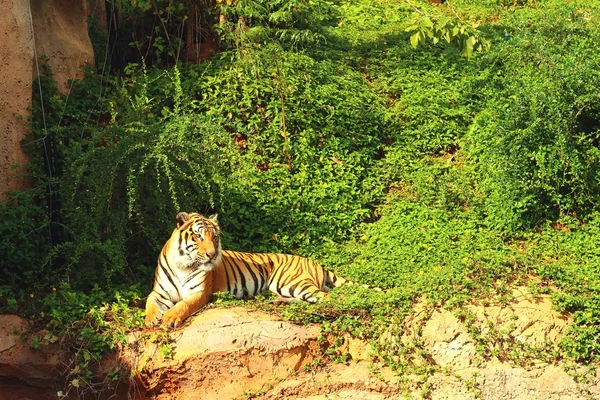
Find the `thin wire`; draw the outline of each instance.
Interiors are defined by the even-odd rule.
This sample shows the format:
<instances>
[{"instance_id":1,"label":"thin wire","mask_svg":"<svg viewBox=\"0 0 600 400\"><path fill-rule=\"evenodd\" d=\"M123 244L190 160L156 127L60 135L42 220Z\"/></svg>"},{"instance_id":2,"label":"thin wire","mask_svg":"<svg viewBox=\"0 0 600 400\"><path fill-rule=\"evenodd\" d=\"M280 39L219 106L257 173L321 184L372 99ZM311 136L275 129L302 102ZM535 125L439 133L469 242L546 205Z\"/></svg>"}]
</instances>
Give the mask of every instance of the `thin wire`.
<instances>
[{"instance_id":1,"label":"thin wire","mask_svg":"<svg viewBox=\"0 0 600 400\"><path fill-rule=\"evenodd\" d=\"M36 44L31 6L31 2L28 2L29 8L29 12L31 29L33 45L34 55L34 59L36 67L38 84L40 96L40 103L41 107L44 130L45 135L42 139L44 142L44 146L46 155L48 154L45 139L48 137L44 105L43 99L43 95L40 77L40 72L37 54ZM48 164L48 169L50 172L50 167Z\"/></svg>"},{"instance_id":2,"label":"thin wire","mask_svg":"<svg viewBox=\"0 0 600 400\"><path fill-rule=\"evenodd\" d=\"M48 146L46 140L48 137L47 125L46 120L41 82L41 78L36 47L34 27L30 1L29 0L28 5L30 21L35 63L37 75L38 85L40 96L40 102L42 113L44 132L44 136L42 139L47 167L50 178L46 183L46 187L49 192L47 198L48 216L51 223L51 216L54 212L53 208L52 197L53 190L52 183L52 172L49 155ZM50 249L52 246L52 235L51 230L47 230L48 238L48 242ZM54 262L50 261L50 265L52 266Z\"/></svg>"},{"instance_id":3,"label":"thin wire","mask_svg":"<svg viewBox=\"0 0 600 400\"><path fill-rule=\"evenodd\" d=\"M73 77L71 80L69 88L64 102L64 106L60 117L58 122L57 127L60 127L63 118L65 113L69 98L71 92L75 82L75 78L77 77L77 72L79 68L81 57L83 53L83 49L82 49L78 57L75 70L74 69ZM95 14L97 9L98 3L99 0L97 0L95 4L94 8L90 14L91 15Z\"/></svg>"},{"instance_id":4,"label":"thin wire","mask_svg":"<svg viewBox=\"0 0 600 400\"><path fill-rule=\"evenodd\" d=\"M110 59L112 59L116 46L116 36L115 38L115 42L111 50L110 47L110 27L113 22L114 11L110 14L110 18L107 22L108 36L106 43L106 47L104 55L104 60L102 68L100 84L100 92L97 100L93 107L91 108L85 121L84 126L87 126L93 111L98 105L103 94L104 88L104 84L107 65L109 58L109 48L110 50ZM80 138L82 141L84 132L82 128ZM98 4L97 2L101 0L97 0L96 5Z\"/></svg>"},{"instance_id":5,"label":"thin wire","mask_svg":"<svg viewBox=\"0 0 600 400\"><path fill-rule=\"evenodd\" d=\"M42 138L35 139L28 142L21 142L21 146L24 147L41 141L45 138L42 137Z\"/></svg>"},{"instance_id":6,"label":"thin wire","mask_svg":"<svg viewBox=\"0 0 600 400\"><path fill-rule=\"evenodd\" d=\"M44 130L44 136L42 139L44 146L44 150L48 169L48 173L51 179L53 177L48 155L49 155L48 149L47 145L46 140L48 136L46 119L44 106L42 86L41 85L40 72L37 54L36 44L31 6L31 2L29 2L29 12L31 29L35 62L38 80L38 85L40 96L40 102L42 113L43 124ZM52 212L52 205L50 199L49 204L50 212ZM51 184L49 183L50 190L52 190Z\"/></svg>"}]
</instances>

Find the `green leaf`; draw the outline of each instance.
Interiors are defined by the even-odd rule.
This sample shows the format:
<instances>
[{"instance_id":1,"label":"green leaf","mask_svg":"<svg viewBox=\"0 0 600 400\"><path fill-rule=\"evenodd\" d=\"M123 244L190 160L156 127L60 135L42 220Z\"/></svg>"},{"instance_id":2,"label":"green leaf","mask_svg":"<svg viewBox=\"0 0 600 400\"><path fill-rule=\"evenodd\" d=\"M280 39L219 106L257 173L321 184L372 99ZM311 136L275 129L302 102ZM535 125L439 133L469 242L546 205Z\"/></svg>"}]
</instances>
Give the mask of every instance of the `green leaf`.
<instances>
[{"instance_id":1,"label":"green leaf","mask_svg":"<svg viewBox=\"0 0 600 400\"><path fill-rule=\"evenodd\" d=\"M419 38L420 32L418 32L410 36L410 41L413 48L415 48L417 47L419 42Z\"/></svg>"},{"instance_id":2,"label":"green leaf","mask_svg":"<svg viewBox=\"0 0 600 400\"><path fill-rule=\"evenodd\" d=\"M448 43L450 43L453 37L453 36L450 30L447 30L445 34L445 38Z\"/></svg>"},{"instance_id":3,"label":"green leaf","mask_svg":"<svg viewBox=\"0 0 600 400\"><path fill-rule=\"evenodd\" d=\"M420 22L421 22L421 26L429 28L433 28L435 26L429 17L423 17Z\"/></svg>"},{"instance_id":4,"label":"green leaf","mask_svg":"<svg viewBox=\"0 0 600 400\"><path fill-rule=\"evenodd\" d=\"M439 18L437 22L437 28L441 30L443 28L450 22L450 18L446 17L447 16L443 16Z\"/></svg>"},{"instance_id":5,"label":"green leaf","mask_svg":"<svg viewBox=\"0 0 600 400\"><path fill-rule=\"evenodd\" d=\"M464 53L467 59L470 60L470 57L471 59L473 53L474 37L468 37L465 42L465 48Z\"/></svg>"}]
</instances>

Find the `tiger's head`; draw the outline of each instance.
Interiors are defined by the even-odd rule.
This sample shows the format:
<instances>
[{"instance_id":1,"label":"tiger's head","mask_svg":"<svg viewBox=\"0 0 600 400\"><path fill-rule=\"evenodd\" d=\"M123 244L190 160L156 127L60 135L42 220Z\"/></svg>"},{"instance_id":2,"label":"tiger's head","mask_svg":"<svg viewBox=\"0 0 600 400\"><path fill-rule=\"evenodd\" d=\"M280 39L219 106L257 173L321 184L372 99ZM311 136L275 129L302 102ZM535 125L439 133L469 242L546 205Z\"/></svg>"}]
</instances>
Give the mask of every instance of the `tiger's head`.
<instances>
[{"instance_id":1,"label":"tiger's head","mask_svg":"<svg viewBox=\"0 0 600 400\"><path fill-rule=\"evenodd\" d=\"M171 237L168 251L175 262L178 268L183 269L201 270L210 271L220 266L222 257L221 251L220 234L220 230L217 221L217 213L207 218L197 213L191 213L181 212L176 215L177 226Z\"/></svg>"}]
</instances>

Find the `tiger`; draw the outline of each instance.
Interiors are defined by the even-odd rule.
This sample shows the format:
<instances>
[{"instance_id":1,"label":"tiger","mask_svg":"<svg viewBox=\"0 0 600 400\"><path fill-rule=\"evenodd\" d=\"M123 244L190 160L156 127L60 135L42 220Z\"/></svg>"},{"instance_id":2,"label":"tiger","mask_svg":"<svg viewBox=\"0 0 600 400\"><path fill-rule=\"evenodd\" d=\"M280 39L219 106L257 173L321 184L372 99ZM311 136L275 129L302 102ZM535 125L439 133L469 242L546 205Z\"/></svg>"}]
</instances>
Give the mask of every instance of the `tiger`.
<instances>
[{"instance_id":1,"label":"tiger","mask_svg":"<svg viewBox=\"0 0 600 400\"><path fill-rule=\"evenodd\" d=\"M161 323L168 328L180 326L184 320L207 304L214 292L229 292L238 299L249 299L268 289L276 294L275 302L284 302L305 301L309 303L317 303L329 290L329 286L339 287L344 284L353 284L353 282L338 276L310 259L294 255L275 253L248 253L221 249L220 230L216 214L206 217L198 213L179 212L176 216L176 227L160 252L155 273L153 289L147 298L145 324L150 327Z\"/></svg>"}]
</instances>

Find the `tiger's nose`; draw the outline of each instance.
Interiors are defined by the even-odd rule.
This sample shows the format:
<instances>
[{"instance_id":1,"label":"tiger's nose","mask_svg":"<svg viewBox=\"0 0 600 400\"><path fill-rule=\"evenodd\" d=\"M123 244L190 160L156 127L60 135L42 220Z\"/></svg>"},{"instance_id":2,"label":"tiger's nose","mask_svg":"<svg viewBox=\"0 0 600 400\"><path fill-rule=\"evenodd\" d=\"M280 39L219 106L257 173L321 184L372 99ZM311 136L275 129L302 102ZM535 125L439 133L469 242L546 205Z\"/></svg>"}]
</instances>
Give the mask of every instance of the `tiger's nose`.
<instances>
[{"instance_id":1,"label":"tiger's nose","mask_svg":"<svg viewBox=\"0 0 600 400\"><path fill-rule=\"evenodd\" d=\"M211 260L213 260L216 256L216 251L208 251L210 252L206 252L206 256Z\"/></svg>"}]
</instances>

